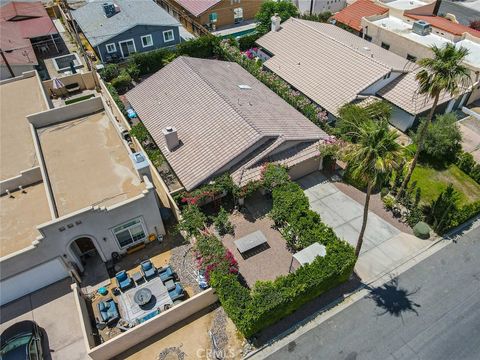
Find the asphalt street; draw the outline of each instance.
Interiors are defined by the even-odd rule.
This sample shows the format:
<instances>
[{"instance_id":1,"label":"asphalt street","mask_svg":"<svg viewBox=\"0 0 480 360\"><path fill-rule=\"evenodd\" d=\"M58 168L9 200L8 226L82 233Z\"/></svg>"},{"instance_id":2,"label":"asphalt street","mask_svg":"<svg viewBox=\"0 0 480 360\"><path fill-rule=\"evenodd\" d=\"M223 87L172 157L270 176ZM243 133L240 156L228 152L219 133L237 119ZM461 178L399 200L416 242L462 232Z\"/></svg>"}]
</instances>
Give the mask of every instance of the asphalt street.
<instances>
[{"instance_id":1,"label":"asphalt street","mask_svg":"<svg viewBox=\"0 0 480 360\"><path fill-rule=\"evenodd\" d=\"M396 360L404 359L441 360L480 360L480 228L477 228L400 275L378 288L369 289L368 295L272 354L267 359L289 359Z\"/></svg>"}]
</instances>

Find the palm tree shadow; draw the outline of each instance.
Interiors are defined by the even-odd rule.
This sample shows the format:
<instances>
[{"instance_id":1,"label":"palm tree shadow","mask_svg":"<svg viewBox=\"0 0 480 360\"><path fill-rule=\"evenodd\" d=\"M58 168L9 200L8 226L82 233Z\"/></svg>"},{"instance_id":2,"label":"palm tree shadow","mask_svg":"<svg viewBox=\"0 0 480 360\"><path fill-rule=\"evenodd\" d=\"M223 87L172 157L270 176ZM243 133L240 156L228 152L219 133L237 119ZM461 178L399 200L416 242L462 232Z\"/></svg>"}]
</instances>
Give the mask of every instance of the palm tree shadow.
<instances>
[{"instance_id":1,"label":"palm tree shadow","mask_svg":"<svg viewBox=\"0 0 480 360\"><path fill-rule=\"evenodd\" d=\"M409 291L399 286L397 277L377 288L368 288L370 292L366 297L373 300L377 306L385 311L377 314L380 316L387 314L387 313L396 317L401 317L403 322L402 314L406 312L413 312L418 316L417 308L422 307L410 299L410 296L414 295L421 288L417 288L413 291Z\"/></svg>"}]
</instances>

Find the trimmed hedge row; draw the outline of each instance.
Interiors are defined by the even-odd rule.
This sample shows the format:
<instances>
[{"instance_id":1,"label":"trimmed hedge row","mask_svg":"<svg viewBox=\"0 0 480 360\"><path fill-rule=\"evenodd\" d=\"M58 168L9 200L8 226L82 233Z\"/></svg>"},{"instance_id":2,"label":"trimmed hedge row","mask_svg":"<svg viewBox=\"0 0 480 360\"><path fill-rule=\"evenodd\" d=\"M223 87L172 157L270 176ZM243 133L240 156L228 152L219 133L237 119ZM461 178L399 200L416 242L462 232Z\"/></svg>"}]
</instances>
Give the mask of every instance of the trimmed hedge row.
<instances>
[{"instance_id":1,"label":"trimmed hedge row","mask_svg":"<svg viewBox=\"0 0 480 360\"><path fill-rule=\"evenodd\" d=\"M330 289L348 280L356 261L354 250L348 243L341 241L329 227L322 223L320 216L309 208L308 200L299 185L289 180L286 169L279 166L267 165L264 175L278 184L274 186L272 193L273 201L273 207L270 215L278 226L282 227L282 232L293 248L300 249L318 241L326 246L327 252L326 256L316 258L312 263L300 267L293 273L279 277L273 281L258 281L251 291L245 287L239 282L238 277L227 270L217 267L210 272L210 285L214 287L222 305L239 330L244 336L249 337L255 334L293 312L303 305ZM213 236L200 236L197 240L197 249L202 259L211 259L223 253L217 249L223 243ZM213 242L215 251L211 250Z\"/></svg>"},{"instance_id":2,"label":"trimmed hedge row","mask_svg":"<svg viewBox=\"0 0 480 360\"><path fill-rule=\"evenodd\" d=\"M87 94L89 95L80 96L80 97L67 100L65 100L65 105L67 105L75 103L95 97L95 95L93 94Z\"/></svg>"},{"instance_id":3,"label":"trimmed hedge row","mask_svg":"<svg viewBox=\"0 0 480 360\"><path fill-rule=\"evenodd\" d=\"M327 246L327 254L324 258L318 257L311 263L298 268L294 273L279 277L273 281L258 281L251 291L240 284L236 275L214 270L211 275L211 284L215 289L221 303L229 317L233 320L239 331L248 338L292 313L303 305L329 290L348 280L353 270L355 259L353 248L344 242L338 241Z\"/></svg>"}]
</instances>

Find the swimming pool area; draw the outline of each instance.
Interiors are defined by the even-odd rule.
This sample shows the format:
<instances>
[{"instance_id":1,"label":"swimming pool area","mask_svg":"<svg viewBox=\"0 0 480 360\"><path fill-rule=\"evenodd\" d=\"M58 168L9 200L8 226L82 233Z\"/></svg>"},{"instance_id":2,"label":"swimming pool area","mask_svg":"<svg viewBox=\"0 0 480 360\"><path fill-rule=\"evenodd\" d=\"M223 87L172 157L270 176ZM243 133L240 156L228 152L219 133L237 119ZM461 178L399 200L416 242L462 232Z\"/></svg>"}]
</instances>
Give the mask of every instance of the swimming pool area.
<instances>
[{"instance_id":1,"label":"swimming pool area","mask_svg":"<svg viewBox=\"0 0 480 360\"><path fill-rule=\"evenodd\" d=\"M71 71L71 62L73 62L73 66L77 69L83 67L83 65L77 53L71 53L69 54L53 58L52 60L56 70L59 72Z\"/></svg>"}]
</instances>

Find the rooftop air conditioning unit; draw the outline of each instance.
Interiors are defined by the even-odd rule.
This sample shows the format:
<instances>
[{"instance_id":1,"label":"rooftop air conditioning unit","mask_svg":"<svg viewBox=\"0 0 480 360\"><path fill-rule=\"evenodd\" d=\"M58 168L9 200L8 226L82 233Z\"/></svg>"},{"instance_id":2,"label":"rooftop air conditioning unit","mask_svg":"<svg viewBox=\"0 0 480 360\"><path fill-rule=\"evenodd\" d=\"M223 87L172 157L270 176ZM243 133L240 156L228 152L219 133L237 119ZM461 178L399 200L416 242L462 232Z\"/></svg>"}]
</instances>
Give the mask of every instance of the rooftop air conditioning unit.
<instances>
[{"instance_id":1,"label":"rooftop air conditioning unit","mask_svg":"<svg viewBox=\"0 0 480 360\"><path fill-rule=\"evenodd\" d=\"M421 20L420 20L413 22L413 27L412 29L413 33L423 36L430 34L431 30L431 25L425 21Z\"/></svg>"}]
</instances>

